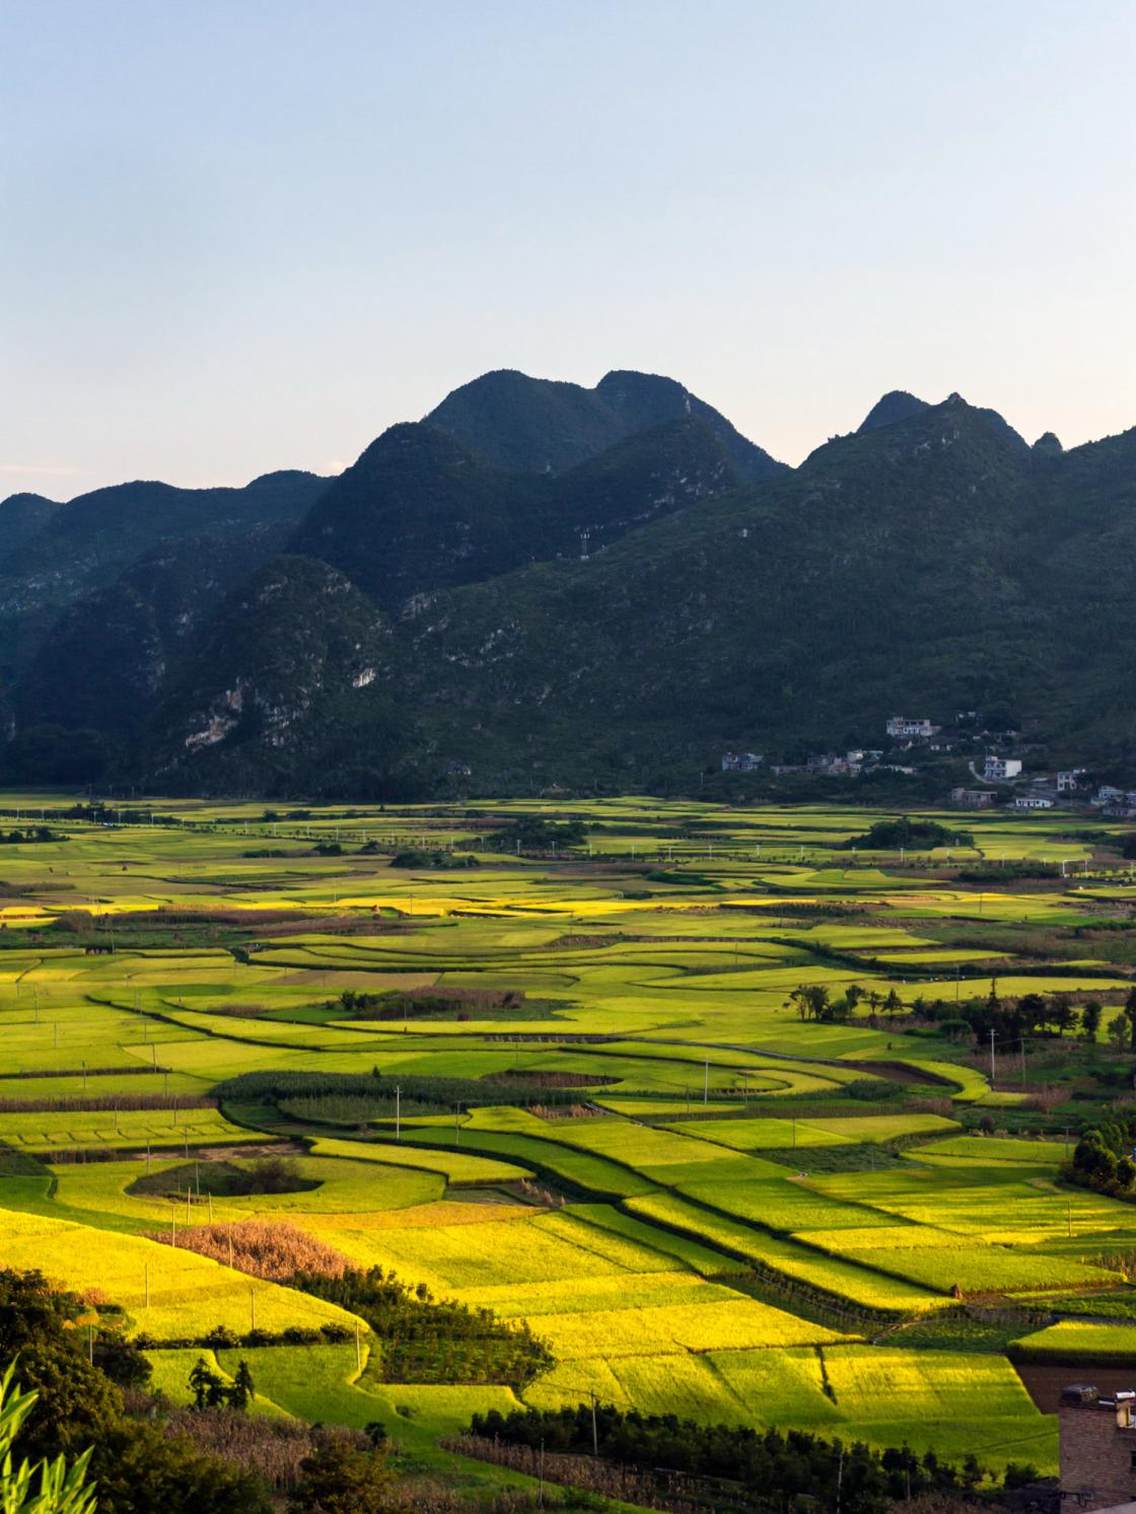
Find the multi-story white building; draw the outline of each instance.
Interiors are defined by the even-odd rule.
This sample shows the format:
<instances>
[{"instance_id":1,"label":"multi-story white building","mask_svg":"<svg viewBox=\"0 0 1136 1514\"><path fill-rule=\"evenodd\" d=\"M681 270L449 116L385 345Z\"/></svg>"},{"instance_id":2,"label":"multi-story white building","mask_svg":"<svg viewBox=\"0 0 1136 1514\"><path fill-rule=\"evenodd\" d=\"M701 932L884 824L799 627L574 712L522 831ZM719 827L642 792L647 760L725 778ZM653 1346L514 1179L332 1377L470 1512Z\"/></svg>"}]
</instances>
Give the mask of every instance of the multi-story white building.
<instances>
[{"instance_id":1,"label":"multi-story white building","mask_svg":"<svg viewBox=\"0 0 1136 1514\"><path fill-rule=\"evenodd\" d=\"M1021 774L1023 765L1020 759L1002 757L995 754L986 754L983 775L989 781L1002 781L1014 778Z\"/></svg>"},{"instance_id":2,"label":"multi-story white building","mask_svg":"<svg viewBox=\"0 0 1136 1514\"><path fill-rule=\"evenodd\" d=\"M924 738L932 736L938 729L928 718L914 718L899 716L893 716L888 719L885 727L887 735L893 737Z\"/></svg>"},{"instance_id":3,"label":"multi-story white building","mask_svg":"<svg viewBox=\"0 0 1136 1514\"><path fill-rule=\"evenodd\" d=\"M750 752L737 753L733 752L728 752L722 755L721 764L722 771L741 772L752 772L763 762L763 755Z\"/></svg>"}]
</instances>

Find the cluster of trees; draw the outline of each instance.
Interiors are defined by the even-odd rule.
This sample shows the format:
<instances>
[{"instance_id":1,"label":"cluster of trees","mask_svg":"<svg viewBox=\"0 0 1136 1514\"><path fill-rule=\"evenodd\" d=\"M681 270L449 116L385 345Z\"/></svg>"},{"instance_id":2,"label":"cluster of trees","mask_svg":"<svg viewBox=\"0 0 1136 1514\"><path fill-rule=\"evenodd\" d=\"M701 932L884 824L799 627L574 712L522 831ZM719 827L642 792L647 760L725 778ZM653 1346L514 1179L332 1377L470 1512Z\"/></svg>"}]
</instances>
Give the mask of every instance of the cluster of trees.
<instances>
[{"instance_id":1,"label":"cluster of trees","mask_svg":"<svg viewBox=\"0 0 1136 1514\"><path fill-rule=\"evenodd\" d=\"M530 852L553 853L566 851L585 842L587 829L582 821L574 820L559 822L546 820L536 816L526 816L500 828L486 839L484 849L493 852Z\"/></svg>"},{"instance_id":2,"label":"cluster of trees","mask_svg":"<svg viewBox=\"0 0 1136 1514\"><path fill-rule=\"evenodd\" d=\"M232 1382L228 1382L210 1368L204 1359L199 1357L188 1378L188 1385L193 1395L194 1408L200 1411L207 1409L226 1408L238 1412L244 1412L255 1395L255 1388L250 1369L243 1357L239 1362L237 1371Z\"/></svg>"},{"instance_id":3,"label":"cluster of trees","mask_svg":"<svg viewBox=\"0 0 1136 1514\"><path fill-rule=\"evenodd\" d=\"M97 1489L99 1514L272 1514L267 1488L244 1469L200 1452L187 1438L166 1435L160 1423L127 1414L122 1388L140 1389L150 1377L150 1365L139 1351L120 1340L110 1343L100 1335L89 1358L87 1327L95 1329L98 1320L81 1297L53 1289L41 1273L0 1270L0 1360L17 1358L21 1385L36 1396L16 1436L16 1453L29 1461L75 1459L90 1450L86 1477ZM154 1413L161 1409L156 1400L148 1399Z\"/></svg>"},{"instance_id":4,"label":"cluster of trees","mask_svg":"<svg viewBox=\"0 0 1136 1514\"><path fill-rule=\"evenodd\" d=\"M217 1084L212 1095L223 1103L269 1103L300 1118L301 1101L344 1099L366 1100L371 1105L369 1118L395 1114L395 1084L401 1089L401 1112L454 1112L458 1106L486 1103L486 1084L481 1080L420 1075L384 1076L376 1066L370 1074L342 1074L319 1072L263 1071L242 1074ZM518 1071L515 1079L495 1081L492 1096L494 1104L523 1106L530 1103L537 1087L543 1103L573 1103L575 1096L569 1091L560 1092L527 1080L523 1071Z\"/></svg>"},{"instance_id":5,"label":"cluster of trees","mask_svg":"<svg viewBox=\"0 0 1136 1514\"><path fill-rule=\"evenodd\" d=\"M480 863L478 858L469 854L459 854L444 850L409 849L399 852L392 857L390 863L392 867L415 869L430 868L447 870L479 867ZM369 844L362 849L368 850Z\"/></svg>"},{"instance_id":6,"label":"cluster of trees","mask_svg":"<svg viewBox=\"0 0 1136 1514\"><path fill-rule=\"evenodd\" d=\"M890 1503L927 1493L974 1488L987 1474L972 1455L958 1468L940 1462L932 1452L920 1457L907 1448L873 1451L861 1444L849 1446L798 1431L783 1432L728 1425L703 1425L671 1415L648 1415L620 1411L608 1404L580 1405L572 1409L515 1411L505 1416L496 1410L473 1417L469 1432L476 1437L565 1453L589 1454L647 1471L658 1468L742 1485L730 1494L730 1507L783 1511L802 1496L821 1508L839 1508L843 1514L880 1514ZM1032 1468L1013 1468L1014 1481L1024 1482L1037 1475Z\"/></svg>"},{"instance_id":7,"label":"cluster of trees","mask_svg":"<svg viewBox=\"0 0 1136 1514\"><path fill-rule=\"evenodd\" d=\"M292 1285L338 1305L364 1318L381 1345L382 1370L387 1380L397 1382L511 1383L518 1390L555 1364L548 1347L525 1324L500 1321L489 1309L473 1309L459 1302L434 1300L426 1284L405 1285L394 1273L375 1267L365 1270L348 1268L335 1277L322 1273L297 1273Z\"/></svg>"},{"instance_id":8,"label":"cluster of trees","mask_svg":"<svg viewBox=\"0 0 1136 1514\"><path fill-rule=\"evenodd\" d=\"M884 820L876 823L860 836L850 838L840 844L845 849L888 850L892 851L905 850L922 851L940 847L973 847L973 833L948 828L932 820L912 820L908 815L892 821Z\"/></svg>"},{"instance_id":9,"label":"cluster of trees","mask_svg":"<svg viewBox=\"0 0 1136 1514\"><path fill-rule=\"evenodd\" d=\"M1042 1034L1063 1036L1068 1032L1078 1032L1089 1042L1097 1042L1105 1010L1098 1000L1090 999L1078 1008L1066 995L1031 993L1007 1000L1000 997L995 978L985 999L972 999L956 1003L937 1000L929 1005L918 999L911 1008L918 1017L937 1021L943 1034L959 1039L971 1037L985 1042L992 1030L999 1044L1020 1040L1023 1036ZM1136 990L1132 990L1122 1009L1108 1020L1107 1032L1110 1043L1118 1050L1136 1050Z\"/></svg>"},{"instance_id":10,"label":"cluster of trees","mask_svg":"<svg viewBox=\"0 0 1136 1514\"><path fill-rule=\"evenodd\" d=\"M823 1023L841 1023L851 1018L861 1003L867 1004L873 1016L884 1013L892 1017L906 1012L903 1003L893 987L886 996L874 989L865 991L859 984L848 984L843 995L833 998L828 987L822 984L801 984L789 994L784 1007L793 1008L801 1020Z\"/></svg>"},{"instance_id":11,"label":"cluster of trees","mask_svg":"<svg viewBox=\"0 0 1136 1514\"><path fill-rule=\"evenodd\" d=\"M1127 1121L1115 1118L1084 1131L1074 1151L1071 1162L1063 1174L1068 1180L1095 1190L1115 1195L1130 1194L1136 1185L1136 1161L1132 1160L1136 1138L1136 1120Z\"/></svg>"},{"instance_id":12,"label":"cluster of trees","mask_svg":"<svg viewBox=\"0 0 1136 1514\"><path fill-rule=\"evenodd\" d=\"M436 1015L452 1015L458 1018L465 1018L503 1009L520 1010L525 1003L524 991L461 988L443 989L393 990L381 993L345 991L326 1007L343 1015L361 1019L387 1020Z\"/></svg>"},{"instance_id":13,"label":"cluster of trees","mask_svg":"<svg viewBox=\"0 0 1136 1514\"><path fill-rule=\"evenodd\" d=\"M305 1178L294 1158L277 1155L268 1155L244 1164L223 1160L197 1160L158 1172L142 1175L130 1185L129 1191L135 1194L159 1194L167 1198L184 1201L187 1191L199 1201L202 1196L228 1197L309 1191L321 1186L317 1180ZM140 1103L139 1107L170 1107L159 1105L149 1106ZM124 1101L118 1107L132 1107Z\"/></svg>"},{"instance_id":14,"label":"cluster of trees","mask_svg":"<svg viewBox=\"0 0 1136 1514\"><path fill-rule=\"evenodd\" d=\"M64 838L44 825L21 829L14 828L6 832L0 832L0 844L21 844L53 842Z\"/></svg>"}]
</instances>

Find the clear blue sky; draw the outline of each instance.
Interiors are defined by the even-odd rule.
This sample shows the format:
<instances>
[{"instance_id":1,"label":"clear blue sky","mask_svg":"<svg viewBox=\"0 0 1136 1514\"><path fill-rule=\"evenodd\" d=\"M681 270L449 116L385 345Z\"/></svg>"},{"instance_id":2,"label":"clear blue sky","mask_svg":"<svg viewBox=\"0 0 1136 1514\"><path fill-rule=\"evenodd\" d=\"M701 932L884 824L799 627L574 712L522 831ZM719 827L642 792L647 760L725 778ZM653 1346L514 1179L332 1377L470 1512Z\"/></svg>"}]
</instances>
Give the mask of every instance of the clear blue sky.
<instances>
[{"instance_id":1,"label":"clear blue sky","mask_svg":"<svg viewBox=\"0 0 1136 1514\"><path fill-rule=\"evenodd\" d=\"M1136 425L1136 9L1130 0L903 0L434 0L0 0L0 495L24 487L62 498L124 477L235 483L275 467L341 468L390 422L422 415L452 387L493 366L593 383L610 367L635 367L678 377L776 455L794 463L830 434L851 429L883 390L903 386L936 401L952 390L998 409L1030 438L1051 427L1069 444Z\"/></svg>"}]
</instances>

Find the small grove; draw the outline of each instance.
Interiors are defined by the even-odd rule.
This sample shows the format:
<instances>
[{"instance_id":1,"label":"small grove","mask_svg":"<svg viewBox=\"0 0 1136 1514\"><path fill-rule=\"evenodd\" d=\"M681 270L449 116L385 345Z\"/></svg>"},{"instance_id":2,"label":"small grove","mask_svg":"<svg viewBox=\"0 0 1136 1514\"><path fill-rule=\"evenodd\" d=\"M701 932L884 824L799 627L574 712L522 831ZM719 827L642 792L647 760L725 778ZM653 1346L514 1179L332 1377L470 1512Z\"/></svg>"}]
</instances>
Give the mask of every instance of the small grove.
<instances>
[{"instance_id":1,"label":"small grove","mask_svg":"<svg viewBox=\"0 0 1136 1514\"><path fill-rule=\"evenodd\" d=\"M972 1455L959 1468L939 1460L931 1451L920 1457L906 1447L875 1451L859 1443L849 1446L800 1431L756 1430L747 1426L699 1423L672 1415L646 1415L598 1402L553 1410L495 1411L472 1417L467 1437L456 1443L469 1453L496 1460L495 1448L504 1445L557 1454L593 1455L649 1476L658 1493L682 1496L715 1507L779 1514L806 1498L809 1507L838 1508L846 1514L879 1514L891 1504L926 1493L955 1494L976 1488L988 1474ZM1038 1473L1028 1465L1007 1468L1007 1488L1033 1482Z\"/></svg>"},{"instance_id":2,"label":"small grove","mask_svg":"<svg viewBox=\"0 0 1136 1514\"><path fill-rule=\"evenodd\" d=\"M251 1220L238 1223L186 1227L177 1232L177 1244L254 1276L286 1284L344 1308L365 1320L378 1346L378 1373L386 1381L413 1383L509 1384L519 1389L553 1365L552 1355L526 1324L500 1321L490 1310L434 1299L426 1284L406 1285L392 1272L351 1267L345 1257L310 1234L284 1222ZM324 1339L336 1339L335 1326L324 1329ZM216 1331L210 1339L213 1344L227 1344ZM283 1338L299 1339L295 1331Z\"/></svg>"}]
</instances>

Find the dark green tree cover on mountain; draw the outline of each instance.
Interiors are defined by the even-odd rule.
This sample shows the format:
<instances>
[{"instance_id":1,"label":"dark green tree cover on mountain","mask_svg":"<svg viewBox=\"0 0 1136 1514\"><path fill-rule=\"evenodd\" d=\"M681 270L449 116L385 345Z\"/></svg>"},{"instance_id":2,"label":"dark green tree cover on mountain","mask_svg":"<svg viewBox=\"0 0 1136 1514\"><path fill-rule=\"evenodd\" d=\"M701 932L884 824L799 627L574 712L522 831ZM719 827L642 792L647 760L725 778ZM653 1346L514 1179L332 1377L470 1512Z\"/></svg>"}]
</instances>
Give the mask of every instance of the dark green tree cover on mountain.
<instances>
[{"instance_id":1,"label":"dark green tree cover on mountain","mask_svg":"<svg viewBox=\"0 0 1136 1514\"><path fill-rule=\"evenodd\" d=\"M513 370L499 370L484 375L452 392L425 420L434 427L448 433L500 469L516 472L560 472L597 456L622 440L674 421L690 418L701 421L711 432L741 478L755 482L786 471L785 466L738 433L727 419L672 379L629 371L611 371L591 390L569 383L534 379Z\"/></svg>"},{"instance_id":2,"label":"dark green tree cover on mountain","mask_svg":"<svg viewBox=\"0 0 1136 1514\"><path fill-rule=\"evenodd\" d=\"M795 471L780 467L674 381L614 372L592 390L497 372L455 391L424 423L392 427L330 485L306 475L272 475L245 490L136 494L166 486L122 486L52 510L27 535L27 496L0 505L0 554L10 505L15 544L0 562L0 643L8 653L9 780L27 775L35 730L94 731L102 778L193 789L375 797L572 788L688 787L727 750L802 752L882 744L885 718L900 711L951 720L955 711L1011 709L1031 738L1068 760L1136 773L1136 719L1124 697L1136 644L1127 599L1136 559L1136 430L1064 453L1050 436L1031 449L997 414L952 398L934 406L897 391L881 399L858 432L826 442Z\"/></svg>"}]
</instances>

